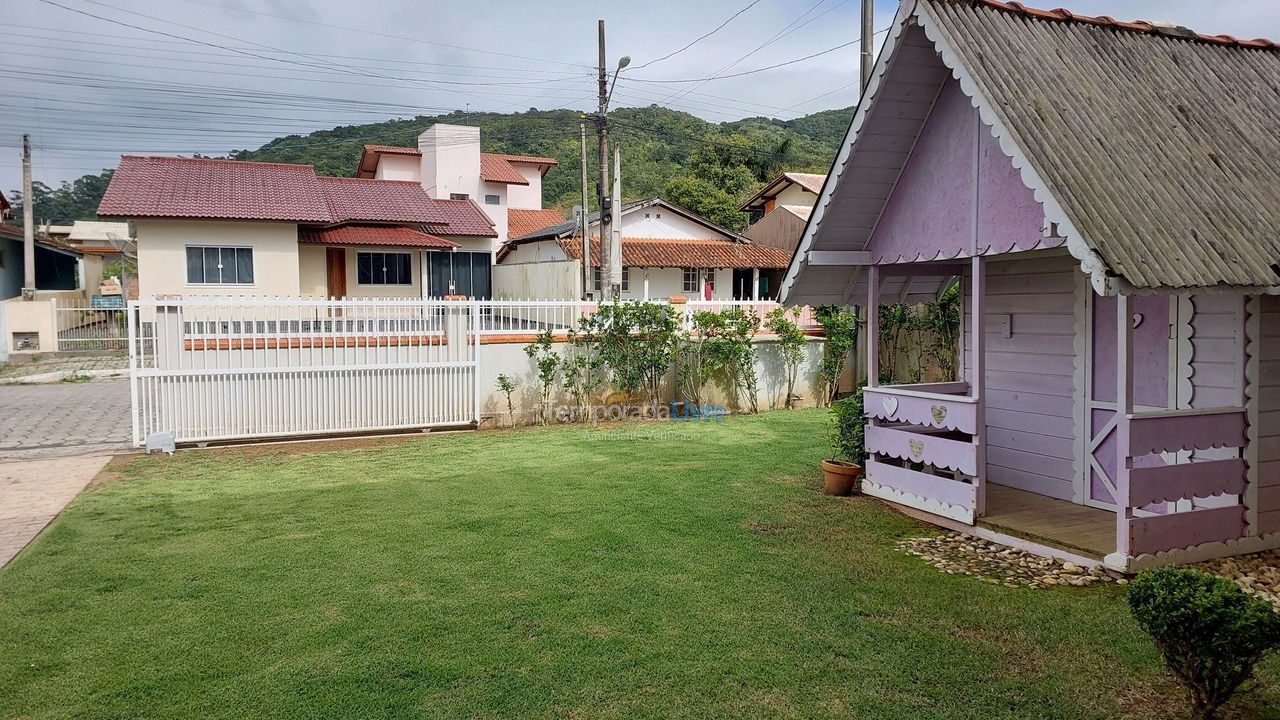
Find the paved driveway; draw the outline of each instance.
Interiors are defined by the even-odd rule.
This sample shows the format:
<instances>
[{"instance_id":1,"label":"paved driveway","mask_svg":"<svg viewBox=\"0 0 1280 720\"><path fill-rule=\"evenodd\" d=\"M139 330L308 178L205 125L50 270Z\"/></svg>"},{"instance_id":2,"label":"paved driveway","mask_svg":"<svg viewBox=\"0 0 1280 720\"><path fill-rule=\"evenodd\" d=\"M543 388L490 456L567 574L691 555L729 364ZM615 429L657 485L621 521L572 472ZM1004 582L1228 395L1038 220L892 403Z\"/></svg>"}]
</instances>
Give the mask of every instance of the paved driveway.
<instances>
[{"instance_id":1,"label":"paved driveway","mask_svg":"<svg viewBox=\"0 0 1280 720\"><path fill-rule=\"evenodd\" d=\"M129 446L131 432L129 385L127 380L101 380L90 382L0 386L0 459L38 459L116 451Z\"/></svg>"}]
</instances>

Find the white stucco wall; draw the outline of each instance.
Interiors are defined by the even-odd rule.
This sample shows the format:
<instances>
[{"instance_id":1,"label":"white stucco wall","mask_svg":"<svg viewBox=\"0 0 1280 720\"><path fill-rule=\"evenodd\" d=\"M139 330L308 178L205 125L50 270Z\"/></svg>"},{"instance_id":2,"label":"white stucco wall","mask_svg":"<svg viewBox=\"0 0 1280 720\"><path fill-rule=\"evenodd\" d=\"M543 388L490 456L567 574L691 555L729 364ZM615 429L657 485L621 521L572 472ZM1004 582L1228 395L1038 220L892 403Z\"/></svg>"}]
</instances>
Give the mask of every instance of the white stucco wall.
<instances>
[{"instance_id":1,"label":"white stucco wall","mask_svg":"<svg viewBox=\"0 0 1280 720\"><path fill-rule=\"evenodd\" d=\"M775 196L775 204L782 205L798 205L811 207L816 203L817 195L801 188L799 185L792 183Z\"/></svg>"},{"instance_id":2,"label":"white stucco wall","mask_svg":"<svg viewBox=\"0 0 1280 720\"><path fill-rule=\"evenodd\" d=\"M297 224L285 223L150 219L136 220L139 285L139 297L146 298L161 295L197 296L202 295L292 296L300 295ZM253 249L254 280L253 284L187 284L186 249L189 245L249 247Z\"/></svg>"},{"instance_id":3,"label":"white stucco wall","mask_svg":"<svg viewBox=\"0 0 1280 720\"><path fill-rule=\"evenodd\" d=\"M496 299L575 299L580 297L580 264L574 260L564 260L557 262L523 263L516 264L506 263L493 266L493 294Z\"/></svg>"},{"instance_id":4,"label":"white stucco wall","mask_svg":"<svg viewBox=\"0 0 1280 720\"><path fill-rule=\"evenodd\" d=\"M480 128L436 123L418 136L418 147L422 153L421 164L421 181L429 196L448 200L453 193L462 193L483 203L481 182L479 174L480 162Z\"/></svg>"},{"instance_id":5,"label":"white stucco wall","mask_svg":"<svg viewBox=\"0 0 1280 720\"><path fill-rule=\"evenodd\" d=\"M379 162L374 174L374 179L387 180L412 181L417 182L421 180L421 163L419 157L405 155L383 154L379 158Z\"/></svg>"},{"instance_id":6,"label":"white stucco wall","mask_svg":"<svg viewBox=\"0 0 1280 720\"><path fill-rule=\"evenodd\" d=\"M635 237L674 238L727 238L727 236L660 206L652 206L632 210L622 215L622 227L624 236ZM593 234L598 234L599 228L597 223L592 228Z\"/></svg>"},{"instance_id":7,"label":"white stucco wall","mask_svg":"<svg viewBox=\"0 0 1280 720\"><path fill-rule=\"evenodd\" d=\"M513 264L563 261L569 259L560 244L554 240L546 240L542 241L525 243L516 246L504 259L502 265Z\"/></svg>"},{"instance_id":8,"label":"white stucco wall","mask_svg":"<svg viewBox=\"0 0 1280 720\"><path fill-rule=\"evenodd\" d=\"M513 167L528 181L528 185L509 185L507 201L510 207L521 209L542 209L541 187L542 183L541 173L536 165L513 163Z\"/></svg>"}]
</instances>

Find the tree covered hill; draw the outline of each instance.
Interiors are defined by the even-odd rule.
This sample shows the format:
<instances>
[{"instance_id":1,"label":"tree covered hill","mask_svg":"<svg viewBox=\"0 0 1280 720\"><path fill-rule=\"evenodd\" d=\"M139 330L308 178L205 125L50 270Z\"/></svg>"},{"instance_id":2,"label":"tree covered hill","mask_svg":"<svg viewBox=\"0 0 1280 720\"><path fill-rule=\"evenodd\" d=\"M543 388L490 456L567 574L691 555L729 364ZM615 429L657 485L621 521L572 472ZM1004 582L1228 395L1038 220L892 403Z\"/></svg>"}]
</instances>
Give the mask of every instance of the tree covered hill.
<instances>
[{"instance_id":1,"label":"tree covered hill","mask_svg":"<svg viewBox=\"0 0 1280 720\"><path fill-rule=\"evenodd\" d=\"M689 114L658 106L619 109L610 112L610 140L622 153L622 192L627 200L660 195L728 227L743 228L746 218L736 207L761 187L765 181L784 170L827 172L852 113L852 108L826 111L788 121L754 118L714 124ZM546 175L543 188L545 206L565 209L580 202L580 115L573 110L531 110L521 113L456 113L349 126L278 138L256 149L232 151L228 156L236 159L313 164L321 175L352 176L364 144L414 145L419 132L438 122L479 126L484 151L555 157L561 164ZM59 223L92 218L110 172L86 176L52 189L38 184L34 189L38 220ZM588 122L588 179L594 189L596 174L594 126Z\"/></svg>"}]
</instances>

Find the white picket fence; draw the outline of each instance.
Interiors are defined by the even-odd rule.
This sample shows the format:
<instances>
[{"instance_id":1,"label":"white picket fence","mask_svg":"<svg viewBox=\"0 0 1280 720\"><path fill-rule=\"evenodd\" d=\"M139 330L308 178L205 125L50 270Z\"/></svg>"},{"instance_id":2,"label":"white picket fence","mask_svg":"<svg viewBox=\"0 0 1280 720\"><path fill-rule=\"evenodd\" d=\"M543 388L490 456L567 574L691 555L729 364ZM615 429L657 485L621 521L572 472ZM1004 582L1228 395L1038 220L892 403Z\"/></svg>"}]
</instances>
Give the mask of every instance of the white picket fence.
<instances>
[{"instance_id":1,"label":"white picket fence","mask_svg":"<svg viewBox=\"0 0 1280 720\"><path fill-rule=\"evenodd\" d=\"M170 433L176 443L382 431L472 424L480 421L480 370L482 341L511 339L497 336L528 336L546 330L561 332L577 326L579 318L597 312L597 303L579 301L366 299L327 300L295 299L196 298L131 301L126 314L133 414L133 441L139 446ZM680 306L687 327L693 312L738 306L761 317L777 304L757 302L699 302ZM807 309L799 317L809 323Z\"/></svg>"}]
</instances>

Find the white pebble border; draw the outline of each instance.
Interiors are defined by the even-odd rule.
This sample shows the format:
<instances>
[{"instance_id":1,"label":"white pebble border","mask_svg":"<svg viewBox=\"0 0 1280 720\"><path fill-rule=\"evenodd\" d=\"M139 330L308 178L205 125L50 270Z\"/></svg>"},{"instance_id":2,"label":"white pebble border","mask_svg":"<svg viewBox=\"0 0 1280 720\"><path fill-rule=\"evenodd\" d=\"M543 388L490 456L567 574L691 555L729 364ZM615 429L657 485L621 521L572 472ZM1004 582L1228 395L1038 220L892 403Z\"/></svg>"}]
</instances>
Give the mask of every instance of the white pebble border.
<instances>
[{"instance_id":1,"label":"white pebble border","mask_svg":"<svg viewBox=\"0 0 1280 720\"><path fill-rule=\"evenodd\" d=\"M898 548L909 554L919 557L944 573L973 576L989 583L1012 587L1044 588L1061 585L1084 586L1099 583L1127 584L1128 580L1121 575L1099 568L1088 569L1069 562L1063 563L1007 546L954 532L948 532L938 536L910 538L899 541ZM1198 563L1189 566L1233 581L1244 590L1264 599L1280 610L1280 549Z\"/></svg>"},{"instance_id":2,"label":"white pebble border","mask_svg":"<svg viewBox=\"0 0 1280 720\"><path fill-rule=\"evenodd\" d=\"M986 582L1011 587L1045 588L1060 585L1081 586L1110 582L1125 584L1128 580L1100 568L1085 568L1070 562L1061 562L1003 545L954 532L949 532L938 536L910 538L900 541L898 547L909 554L919 557L944 573L974 576Z\"/></svg>"}]
</instances>

